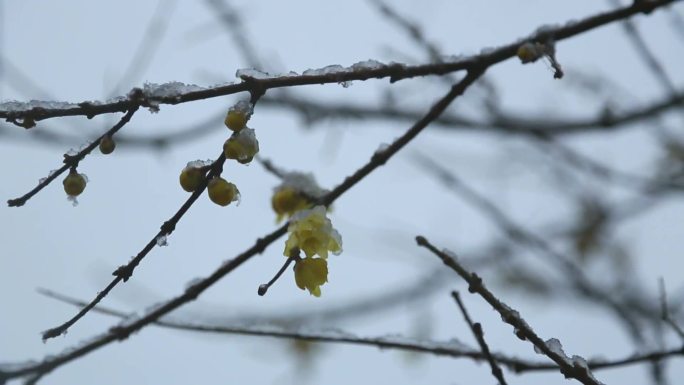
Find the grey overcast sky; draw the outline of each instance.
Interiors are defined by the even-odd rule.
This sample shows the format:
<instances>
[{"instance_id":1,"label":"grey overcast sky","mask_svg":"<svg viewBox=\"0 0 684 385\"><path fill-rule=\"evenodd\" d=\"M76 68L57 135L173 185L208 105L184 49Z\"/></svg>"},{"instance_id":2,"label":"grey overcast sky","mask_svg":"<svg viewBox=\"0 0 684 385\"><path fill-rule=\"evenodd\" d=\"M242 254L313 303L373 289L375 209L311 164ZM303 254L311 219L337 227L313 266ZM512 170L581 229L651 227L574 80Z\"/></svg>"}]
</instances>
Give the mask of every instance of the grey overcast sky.
<instances>
[{"instance_id":1,"label":"grey overcast sky","mask_svg":"<svg viewBox=\"0 0 684 385\"><path fill-rule=\"evenodd\" d=\"M416 166L416 154L430 155L531 230L574 214L570 194L549 184L555 171L525 139L468 131L445 131L430 127L397 156L337 201L330 217L343 238L343 254L329 257L330 278L317 299L298 289L289 270L263 298L256 295L258 285L268 280L283 262L283 239L214 286L195 302L171 315L179 320L230 320L246 314L268 315L318 311L407 285L439 265L437 258L414 245L417 233L466 257L503 235L491 222ZM78 167L90 180L76 208L66 200L59 179L19 209L0 206L0 362L22 361L56 353L113 326L118 320L95 314L87 315L64 336L42 343L39 333L68 319L76 309L37 294L37 287L89 300L110 280L111 272L138 252L188 196L178 185L178 173L189 160L216 158L228 133L219 119L214 130L164 149L120 147L111 155L92 154ZM6 1L0 2L0 101L33 99L66 101L103 100L144 84L176 81L204 86L235 80L235 70L250 66L206 1ZM40 381L44 384L141 384L307 383L476 384L494 383L487 366L470 361L345 345L315 345L307 358L290 342L265 338L207 335L151 327L65 366ZM242 17L250 46L260 55L264 70L273 72L302 71L332 64L349 65L362 60L425 62L425 53L366 1L240 1L230 1ZM221 209L202 196L163 247L154 249L127 283L116 288L103 304L125 311L140 311L180 292L191 279L205 276L276 227L269 196L279 181L256 163L248 167L230 165L225 174L242 191L242 204ZM604 98L573 90L572 74L582 73L605 79L620 89L616 108L632 108L664 94L616 23L559 43L557 56L571 79L553 80L551 69L543 63L523 66L514 59L498 65L488 74L498 87L502 109L543 116L593 116L604 107ZM312 172L323 187L332 188L367 161L377 148L399 136L411 123L329 119L310 127L293 111L258 106L249 125L256 130L262 155L284 169ZM592 0L554 1L411 1L392 1L394 8L422 24L424 34L448 55L469 54L517 40L539 27L578 19L610 8L608 2ZM541 336L559 338L568 354L617 358L635 350L627 336L604 311L569 298L561 302L535 298L492 284L503 300L518 309ZM0 194L5 200L21 195L62 163L62 154L83 144L116 122L117 116L102 116L89 120L80 117L46 120L35 129L79 138L70 145L33 142L24 130L0 121L0 144ZM312 329L339 328L360 336L398 334L444 341L454 338L476 346L448 291L467 289L456 275L426 298L377 313L306 325ZM657 294L657 279L662 276L673 294L684 285L682 252L684 203L676 196L616 230L614 236L628 247L639 275L633 277ZM293 93L320 100L374 105L392 88L399 106L426 109L446 91L443 81L407 80L391 85L385 80L370 80L345 87L334 85L298 87ZM566 142L618 169L637 172L650 169L659 151L650 127L636 124L618 133L576 135ZM162 107L157 114L142 109L120 134L138 138L185 129L220 114L245 94ZM676 85L684 85L684 41L665 12L635 18L636 24ZM463 294L471 316L481 323L493 350L540 360L529 344L518 340L495 312L477 296ZM597 372L597 377L607 383L645 383L650 380L644 365ZM153 20L162 37L147 49L149 61L136 64L125 84L119 84ZM566 381L557 372L519 376L506 372L510 384L548 384ZM449 109L466 116L479 116L477 89ZM684 361L674 358L666 368L673 380L684 375ZM623 189L603 189L607 202L630 197ZM681 135L682 115L670 114L662 118ZM672 8L681 18L684 8L681 3ZM601 188L598 182L586 180L587 188ZM676 347L677 339L668 334L668 345ZM591 274L602 274L600 265Z\"/></svg>"}]
</instances>

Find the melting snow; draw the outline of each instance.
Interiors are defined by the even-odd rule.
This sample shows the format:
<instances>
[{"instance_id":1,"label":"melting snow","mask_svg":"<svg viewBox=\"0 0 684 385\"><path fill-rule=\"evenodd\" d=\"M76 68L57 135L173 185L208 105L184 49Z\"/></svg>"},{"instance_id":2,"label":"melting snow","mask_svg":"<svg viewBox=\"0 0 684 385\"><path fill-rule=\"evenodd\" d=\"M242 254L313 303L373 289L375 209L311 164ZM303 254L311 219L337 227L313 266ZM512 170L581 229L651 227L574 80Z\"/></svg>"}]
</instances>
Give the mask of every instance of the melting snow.
<instances>
[{"instance_id":1,"label":"melting snow","mask_svg":"<svg viewBox=\"0 0 684 385\"><path fill-rule=\"evenodd\" d=\"M180 96L192 92L206 90L207 88L191 84L186 84L181 82L173 81L174 82L162 83L164 84L148 83L144 84L143 92L146 97L155 99L164 98L171 98Z\"/></svg>"},{"instance_id":2,"label":"melting snow","mask_svg":"<svg viewBox=\"0 0 684 385\"><path fill-rule=\"evenodd\" d=\"M278 190L285 187L290 187L311 197L319 197L327 193L327 190L321 188L316 181L314 175L311 173L293 172L283 173L282 183L274 189Z\"/></svg>"},{"instance_id":3,"label":"melting snow","mask_svg":"<svg viewBox=\"0 0 684 385\"><path fill-rule=\"evenodd\" d=\"M156 237L155 241L157 245L158 246L162 247L164 246L168 246L168 239L166 235L163 235Z\"/></svg>"}]
</instances>

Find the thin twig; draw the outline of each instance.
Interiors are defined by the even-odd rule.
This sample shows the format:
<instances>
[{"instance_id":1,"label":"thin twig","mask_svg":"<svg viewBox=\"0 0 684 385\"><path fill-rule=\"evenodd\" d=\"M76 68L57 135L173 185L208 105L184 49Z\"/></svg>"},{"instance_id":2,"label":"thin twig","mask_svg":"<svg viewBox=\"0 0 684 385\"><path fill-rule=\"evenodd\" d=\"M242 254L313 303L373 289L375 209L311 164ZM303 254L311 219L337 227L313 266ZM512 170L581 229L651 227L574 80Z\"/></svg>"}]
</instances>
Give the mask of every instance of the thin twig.
<instances>
[{"instance_id":1,"label":"thin twig","mask_svg":"<svg viewBox=\"0 0 684 385\"><path fill-rule=\"evenodd\" d=\"M268 289L279 279L290 264L296 260L300 259L299 254L299 250L294 248L292 256L287 258L285 262L279 270L275 275L269 282L265 284L261 284L258 288L258 295L263 296L267 293Z\"/></svg>"},{"instance_id":2,"label":"thin twig","mask_svg":"<svg viewBox=\"0 0 684 385\"><path fill-rule=\"evenodd\" d=\"M388 337L357 337L344 333L334 333L323 331L276 329L272 327L261 329L253 322L235 322L232 326L224 324L219 325L205 324L195 320L186 322L174 320L160 319L152 323L157 326L177 330L217 334L260 336L291 339L298 339L315 342L338 343L345 343L411 351L436 355L450 356L455 358L466 357L478 360L485 359L481 351L476 351L435 341L419 340L411 341L404 338L400 341L393 341ZM591 369L598 370L625 366L682 356L684 357L684 348L674 349L629 355L627 358L611 360L589 360L587 364ZM518 373L539 371L558 370L558 365L532 361L506 356L500 353L493 353L494 360ZM80 307L87 306L86 302L58 293L45 289L38 289L39 293L65 303ZM125 319L131 314L99 305L92 310L97 313Z\"/></svg>"},{"instance_id":3,"label":"thin twig","mask_svg":"<svg viewBox=\"0 0 684 385\"><path fill-rule=\"evenodd\" d=\"M561 269L579 294L588 299L607 306L628 329L631 336L639 342L643 342L643 332L634 318L632 313L637 313L645 318L652 317L652 311L647 305L637 308L626 306L613 298L606 290L597 286L590 281L579 267L566 255L556 250L543 238L525 229L513 220L489 200L468 186L451 172L425 156L418 156L419 163L427 170L438 176L440 181L451 188L469 202L473 204L491 219L509 238L517 243L530 247L539 253Z\"/></svg>"},{"instance_id":4,"label":"thin twig","mask_svg":"<svg viewBox=\"0 0 684 385\"><path fill-rule=\"evenodd\" d=\"M139 107L134 105L114 126L96 139L83 149L74 155L64 155L64 165L58 169L50 173L47 177L42 179L37 186L19 198L11 199L7 201L9 207L18 207L22 206L30 199L68 169L76 168L83 159L98 146L101 140L106 136L112 136L121 128L128 123Z\"/></svg>"},{"instance_id":5,"label":"thin twig","mask_svg":"<svg viewBox=\"0 0 684 385\"><path fill-rule=\"evenodd\" d=\"M620 22L629 40L632 44L637 52L639 57L646 64L650 71L659 82L661 86L671 94L677 93L673 82L667 74L664 68L639 32L635 23L631 20L626 19ZM616 7L622 6L620 0L607 0Z\"/></svg>"},{"instance_id":6,"label":"thin twig","mask_svg":"<svg viewBox=\"0 0 684 385\"><path fill-rule=\"evenodd\" d=\"M254 42L247 37L247 33L245 29L243 19L239 12L227 1L219 0L207 0L206 3L211 7L212 13L218 18L222 25L227 31L248 65L254 68L267 69L263 67L263 63L254 47Z\"/></svg>"},{"instance_id":7,"label":"thin twig","mask_svg":"<svg viewBox=\"0 0 684 385\"><path fill-rule=\"evenodd\" d=\"M484 333L480 323L473 323L462 301L458 292L453 291L452 296L458 305L467 323L475 337L481 349L483 355L487 360L490 366L492 374L497 380L500 385L507 385L502 371L491 354L488 346L484 338Z\"/></svg>"},{"instance_id":8,"label":"thin twig","mask_svg":"<svg viewBox=\"0 0 684 385\"><path fill-rule=\"evenodd\" d=\"M679 325L672 317L669 310L667 300L667 296L666 292L664 279L661 277L659 280L660 302L661 306L661 316L662 320L666 322L677 334L684 341L684 331Z\"/></svg>"},{"instance_id":9,"label":"thin twig","mask_svg":"<svg viewBox=\"0 0 684 385\"><path fill-rule=\"evenodd\" d=\"M512 134L526 134L563 135L576 134L595 131L611 131L667 112L684 104L684 92L678 91L676 95L664 97L644 106L631 108L623 113L618 113L608 116L603 115L593 118L565 118L551 119L545 116L522 116L502 112L488 120L479 120L453 114L446 114L434 122L437 126L446 130L465 130L469 129L488 132ZM310 99L289 97L266 97L262 102L263 106L273 108L294 110L308 116L317 117L308 121L328 119L366 120L371 119L401 121L415 121L419 116L420 112L413 108L400 108L384 106L370 106L360 104L340 102L331 103Z\"/></svg>"},{"instance_id":10,"label":"thin twig","mask_svg":"<svg viewBox=\"0 0 684 385\"><path fill-rule=\"evenodd\" d=\"M564 354L562 355L554 349L552 349L542 340L519 314L518 312L501 301L490 291L485 287L481 277L467 270L463 267L452 257L446 253L439 250L426 239L422 236L417 236L416 239L418 245L426 248L441 259L444 264L453 270L469 284L469 292L478 294L497 311L505 322L515 327L516 335L531 342L537 349L556 363L564 376L574 378L582 383L586 385L600 385L601 383L593 377L588 367L579 364L575 361L569 360Z\"/></svg>"},{"instance_id":11,"label":"thin twig","mask_svg":"<svg viewBox=\"0 0 684 385\"><path fill-rule=\"evenodd\" d=\"M584 170L596 176L601 180L620 183L628 187L635 188L647 194L651 194L655 190L664 189L678 191L684 191L684 183L676 180L661 178L658 179L651 177L642 176L614 169L599 162L570 148L554 138L545 135L543 136L535 136L545 147L549 147L556 150L557 153L569 163L579 169Z\"/></svg>"},{"instance_id":12,"label":"thin twig","mask_svg":"<svg viewBox=\"0 0 684 385\"><path fill-rule=\"evenodd\" d=\"M130 260L127 264L120 266L112 273L115 277L103 290L99 291L94 299L69 320L58 326L47 330L42 333L43 341L63 334L73 325L90 311L96 305L109 294L109 292L121 282L126 282L132 275L135 269L154 247L158 245L158 240L171 234L180 220L204 191L207 185L207 181L214 176L220 175L225 159L223 152L208 168L208 173L206 177L198 187L171 218L163 223L159 230L138 253L135 257Z\"/></svg>"},{"instance_id":13,"label":"thin twig","mask_svg":"<svg viewBox=\"0 0 684 385\"><path fill-rule=\"evenodd\" d=\"M121 282L126 282L132 275L135 269L160 240L171 234L175 229L177 224L185 214L196 201L206 188L209 180L222 174L225 161L226 160L224 151L221 152L217 159L208 166L201 168L206 174L196 189L174 215L168 220L163 223L159 231L143 248L140 252L125 265L120 266L112 273L115 277L103 290L99 292L93 300L76 315L64 323L56 327L47 330L42 333L43 340L56 337L63 334L74 324L87 313L105 297L107 296L109 292ZM263 94L255 92L251 94L250 102L255 105Z\"/></svg>"},{"instance_id":14,"label":"thin twig","mask_svg":"<svg viewBox=\"0 0 684 385\"><path fill-rule=\"evenodd\" d=\"M155 10L137 47L122 75L107 96L108 99L114 97L124 89L128 84L138 80L150 65L161 45L161 41L166 34L173 14L177 6L177 0L170 1L166 0L159 0Z\"/></svg>"},{"instance_id":15,"label":"thin twig","mask_svg":"<svg viewBox=\"0 0 684 385\"><path fill-rule=\"evenodd\" d=\"M387 20L404 31L411 39L414 43L425 51L427 58L433 62L438 63L444 61L445 55L439 50L438 46L429 40L425 35L420 25L414 20L412 20L407 16L400 13L389 4L382 0L368 0L383 16ZM493 83L488 80L486 76L482 76L476 84L480 86L486 92L485 101L485 105L489 108L495 106L496 94L496 89ZM451 75L445 75L442 79L451 83L455 81Z\"/></svg>"}]
</instances>

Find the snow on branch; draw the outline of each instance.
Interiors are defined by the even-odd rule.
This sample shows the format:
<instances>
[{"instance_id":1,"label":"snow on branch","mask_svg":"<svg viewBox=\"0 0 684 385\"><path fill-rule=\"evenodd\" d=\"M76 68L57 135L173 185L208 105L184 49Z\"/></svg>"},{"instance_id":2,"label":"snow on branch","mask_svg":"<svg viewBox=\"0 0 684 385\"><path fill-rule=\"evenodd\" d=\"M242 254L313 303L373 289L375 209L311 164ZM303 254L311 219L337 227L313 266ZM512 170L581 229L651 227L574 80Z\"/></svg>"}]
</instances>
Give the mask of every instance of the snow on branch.
<instances>
[{"instance_id":1,"label":"snow on branch","mask_svg":"<svg viewBox=\"0 0 684 385\"><path fill-rule=\"evenodd\" d=\"M243 81L239 83L228 83L207 87L203 87L176 82L161 84L148 84L142 88L135 88L125 96L120 96L104 102L94 101L86 101L78 103L39 101L20 102L14 101L0 103L0 118L25 128L32 128L37 121L58 117L73 116L85 116L89 118L103 114L128 111L136 107L145 107L157 112L161 104L178 104L233 94L241 92L262 93L269 89L318 84L343 83L357 80L362 81L374 78L380 79L387 78L392 82L414 77L433 75L440 75L463 70L481 70L495 64L516 56L521 45L527 42L538 42L547 45L582 33L595 28L641 13L647 13L679 0L658 0L645 2L634 2L629 6L598 14L579 21L574 21L558 26L542 26L529 36L497 48L484 48L479 54L470 56L452 56L443 62L422 64L413 66L399 63L384 64L373 60L359 62L348 67L337 65L327 66L319 69L307 70L300 74L292 72L282 75L272 75L253 69L238 70L236 75Z\"/></svg>"}]
</instances>

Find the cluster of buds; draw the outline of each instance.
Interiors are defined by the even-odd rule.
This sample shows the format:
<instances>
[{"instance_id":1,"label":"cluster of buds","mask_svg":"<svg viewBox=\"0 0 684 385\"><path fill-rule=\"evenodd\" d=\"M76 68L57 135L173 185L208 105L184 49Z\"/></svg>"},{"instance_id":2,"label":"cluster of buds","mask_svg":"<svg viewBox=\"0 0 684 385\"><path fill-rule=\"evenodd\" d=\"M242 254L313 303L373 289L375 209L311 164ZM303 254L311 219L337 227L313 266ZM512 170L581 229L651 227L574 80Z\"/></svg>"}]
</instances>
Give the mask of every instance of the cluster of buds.
<instances>
[{"instance_id":1,"label":"cluster of buds","mask_svg":"<svg viewBox=\"0 0 684 385\"><path fill-rule=\"evenodd\" d=\"M188 192L193 192L200 188L205 180L206 176L212 165L212 161L205 161L197 160L188 163L184 169L180 172L179 180L181 187ZM207 192L211 201L220 206L226 206L233 202L238 201L240 197L240 193L235 185L218 176L216 176L207 182Z\"/></svg>"},{"instance_id":2,"label":"cluster of buds","mask_svg":"<svg viewBox=\"0 0 684 385\"><path fill-rule=\"evenodd\" d=\"M244 164L251 162L260 149L254 130L247 127L246 125L252 114L252 105L246 101L240 101L228 110L224 123L233 132L231 136L224 144L223 148L226 159L232 159ZM211 201L220 206L228 206L231 202L239 201L240 195L236 185L219 176L214 176L207 184L207 192ZM188 192L194 192L201 186L212 166L211 162L194 161L188 163L181 173L179 179L182 188Z\"/></svg>"},{"instance_id":3,"label":"cluster of buds","mask_svg":"<svg viewBox=\"0 0 684 385\"><path fill-rule=\"evenodd\" d=\"M234 132L229 139L224 143L224 154L227 159L232 159L244 164L250 163L259 150L259 145L254 130L245 126L252 115L252 105L246 101L240 101L230 108L224 121L225 125Z\"/></svg>"},{"instance_id":4,"label":"cluster of buds","mask_svg":"<svg viewBox=\"0 0 684 385\"><path fill-rule=\"evenodd\" d=\"M63 187L68 199L73 202L74 206L77 205L77 197L84 191L88 181L88 179L85 174L78 173L75 167L73 167L63 181ZM111 135L108 134L101 137L99 141L99 149L102 154L110 154L114 151L116 144Z\"/></svg>"}]
</instances>

